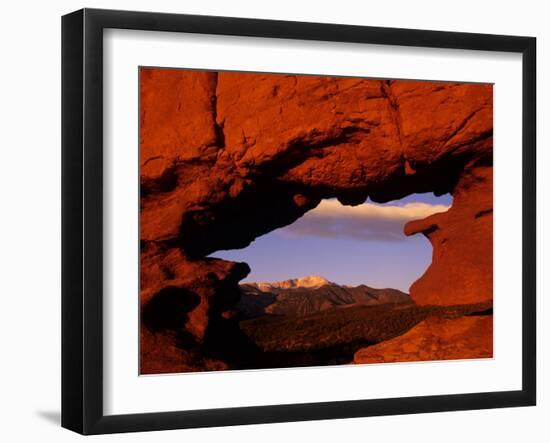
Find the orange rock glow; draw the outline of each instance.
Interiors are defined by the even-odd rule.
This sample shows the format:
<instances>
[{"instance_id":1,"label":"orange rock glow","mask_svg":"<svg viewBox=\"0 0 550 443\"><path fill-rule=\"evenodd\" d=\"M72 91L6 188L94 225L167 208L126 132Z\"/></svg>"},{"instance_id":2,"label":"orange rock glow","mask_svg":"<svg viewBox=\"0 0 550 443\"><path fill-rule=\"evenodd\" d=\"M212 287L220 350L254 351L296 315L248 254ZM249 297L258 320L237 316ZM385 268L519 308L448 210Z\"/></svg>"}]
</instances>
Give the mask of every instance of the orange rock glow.
<instances>
[{"instance_id":1,"label":"orange rock glow","mask_svg":"<svg viewBox=\"0 0 550 443\"><path fill-rule=\"evenodd\" d=\"M448 212L409 223L405 228L406 235L424 234L434 248L433 263L409 291L417 305L450 306L492 302L492 222L493 108L492 85L442 82L362 79L319 76L201 71L176 69L140 68L140 80L141 288L141 373L153 373L229 369L233 367L226 354L229 347L246 360L246 341L240 334L232 309L239 299L239 282L249 273L248 265L206 257L217 250L243 248L259 236L292 223L327 198L336 198L344 205L357 205L367 200L385 202L421 192L451 193L455 201ZM454 319L428 318L399 337L355 352L355 363L488 357L492 356L492 315Z\"/></svg>"}]
</instances>

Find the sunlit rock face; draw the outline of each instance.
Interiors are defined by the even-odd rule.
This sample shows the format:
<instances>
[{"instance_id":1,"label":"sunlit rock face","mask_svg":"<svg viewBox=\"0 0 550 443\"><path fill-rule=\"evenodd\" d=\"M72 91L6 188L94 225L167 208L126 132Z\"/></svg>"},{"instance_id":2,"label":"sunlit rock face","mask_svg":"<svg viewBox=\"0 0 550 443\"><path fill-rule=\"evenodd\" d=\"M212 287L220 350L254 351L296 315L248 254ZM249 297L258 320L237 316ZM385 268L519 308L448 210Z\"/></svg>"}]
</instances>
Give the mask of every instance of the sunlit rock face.
<instances>
[{"instance_id":1,"label":"sunlit rock face","mask_svg":"<svg viewBox=\"0 0 550 443\"><path fill-rule=\"evenodd\" d=\"M493 300L493 232L492 167L475 167L464 172L453 190L453 205L447 212L433 215L422 220L409 222L405 227L405 233L410 236L421 232L428 238L433 247L433 262L422 277L415 282L410 289L411 297L419 304L447 305L478 303Z\"/></svg>"},{"instance_id":2,"label":"sunlit rock face","mask_svg":"<svg viewBox=\"0 0 550 443\"><path fill-rule=\"evenodd\" d=\"M225 321L239 283L249 272L248 265L204 258L217 250L242 248L261 235L294 222L323 199L336 197L343 205L361 204L368 198L380 203L420 192L451 193L455 203L446 214L430 216L426 221L409 223L406 234L424 233L435 248L432 266L411 288L411 297L420 304L453 304L482 302L492 298L492 85L413 81L394 81L286 75L227 73L143 68L140 72L141 287L142 309L166 287L193 292L193 303L183 303L181 328L199 342L208 338L209 325ZM181 292L181 297L189 297L189 292Z\"/></svg>"},{"instance_id":3,"label":"sunlit rock face","mask_svg":"<svg viewBox=\"0 0 550 443\"><path fill-rule=\"evenodd\" d=\"M493 316L488 316L469 316L453 319L434 317L424 320L402 335L376 345L361 349L355 353L354 364L403 362L410 361L446 360L480 358L493 358L493 342L492 338L493 322Z\"/></svg>"}]
</instances>

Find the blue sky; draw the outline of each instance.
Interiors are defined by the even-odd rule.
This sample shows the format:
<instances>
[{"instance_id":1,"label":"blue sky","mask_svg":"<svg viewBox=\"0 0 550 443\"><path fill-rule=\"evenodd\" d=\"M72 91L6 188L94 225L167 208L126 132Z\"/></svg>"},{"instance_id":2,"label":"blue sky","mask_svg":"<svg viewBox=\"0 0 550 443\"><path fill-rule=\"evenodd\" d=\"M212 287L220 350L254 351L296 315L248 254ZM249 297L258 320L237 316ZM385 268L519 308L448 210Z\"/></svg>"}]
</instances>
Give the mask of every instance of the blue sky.
<instances>
[{"instance_id":1,"label":"blue sky","mask_svg":"<svg viewBox=\"0 0 550 443\"><path fill-rule=\"evenodd\" d=\"M430 193L412 195L400 200L381 204L369 202L355 207L343 206L334 199L322 201L320 205L289 226L271 232L258 238L245 249L215 252L212 256L235 261L244 261L250 265L251 272L245 281L277 281L309 275L320 275L336 283L353 285L364 284L379 288L390 287L408 292L410 286L425 270L431 262L432 250L428 240L422 235L407 237L403 234L403 226L409 220L423 218L432 213L445 211L452 201L451 195L436 197Z\"/></svg>"}]
</instances>

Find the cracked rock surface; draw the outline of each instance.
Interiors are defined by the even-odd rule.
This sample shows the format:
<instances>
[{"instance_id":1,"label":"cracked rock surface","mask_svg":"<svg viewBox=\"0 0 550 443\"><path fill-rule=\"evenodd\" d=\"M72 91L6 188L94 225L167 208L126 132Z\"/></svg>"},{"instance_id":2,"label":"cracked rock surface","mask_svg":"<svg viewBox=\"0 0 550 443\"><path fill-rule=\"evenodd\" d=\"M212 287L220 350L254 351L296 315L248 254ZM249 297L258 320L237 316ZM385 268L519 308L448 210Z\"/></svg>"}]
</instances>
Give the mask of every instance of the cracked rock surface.
<instances>
[{"instance_id":1,"label":"cracked rock surface","mask_svg":"<svg viewBox=\"0 0 550 443\"><path fill-rule=\"evenodd\" d=\"M422 321L403 335L375 345L361 349L355 353L354 363L359 364L415 361L446 360L477 358L493 358L493 342L492 338L493 320L492 316L471 316L454 319L448 319L436 317L432 317Z\"/></svg>"}]
</instances>

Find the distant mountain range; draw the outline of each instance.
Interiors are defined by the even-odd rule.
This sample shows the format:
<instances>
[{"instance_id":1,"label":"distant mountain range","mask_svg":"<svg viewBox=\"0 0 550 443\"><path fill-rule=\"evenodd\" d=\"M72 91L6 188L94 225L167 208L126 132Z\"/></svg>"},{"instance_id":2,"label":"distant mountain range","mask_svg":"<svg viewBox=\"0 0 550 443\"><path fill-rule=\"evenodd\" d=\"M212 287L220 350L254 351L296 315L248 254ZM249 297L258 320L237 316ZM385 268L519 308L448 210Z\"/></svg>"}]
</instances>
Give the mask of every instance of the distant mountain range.
<instances>
[{"instance_id":1,"label":"distant mountain range","mask_svg":"<svg viewBox=\"0 0 550 443\"><path fill-rule=\"evenodd\" d=\"M300 288L304 289L315 289L332 283L324 277L316 275L312 275L308 276L286 280L273 282L258 282L245 283L242 285L253 286L264 292L276 292L277 290L296 289Z\"/></svg>"},{"instance_id":2,"label":"distant mountain range","mask_svg":"<svg viewBox=\"0 0 550 443\"><path fill-rule=\"evenodd\" d=\"M304 277L275 282L248 282L240 285L242 294L236 309L246 318L255 318L269 314L288 316L303 316L331 309L342 308L353 306L370 306L386 304L407 303L412 303L409 295L399 290L390 288L380 289L373 288L363 284L355 287L333 283L323 277L313 275Z\"/></svg>"}]
</instances>

